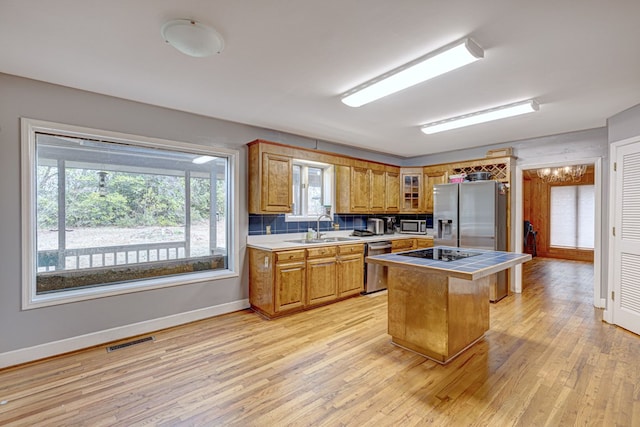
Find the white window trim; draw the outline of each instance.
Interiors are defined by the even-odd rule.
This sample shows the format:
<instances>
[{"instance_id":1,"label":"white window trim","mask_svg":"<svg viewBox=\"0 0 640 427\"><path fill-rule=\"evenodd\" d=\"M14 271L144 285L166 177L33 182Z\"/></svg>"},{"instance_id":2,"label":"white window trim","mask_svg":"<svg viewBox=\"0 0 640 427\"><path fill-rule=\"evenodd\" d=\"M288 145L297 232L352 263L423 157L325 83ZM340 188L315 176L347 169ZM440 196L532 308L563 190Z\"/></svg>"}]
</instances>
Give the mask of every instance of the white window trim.
<instances>
[{"instance_id":1,"label":"white window trim","mask_svg":"<svg viewBox=\"0 0 640 427\"><path fill-rule=\"evenodd\" d=\"M239 183L239 151L220 147L209 147L188 143L94 129L27 118L22 117L21 122L21 189L22 199L21 203L22 269L22 309L25 310L92 299L181 285L239 277L239 225L237 220L239 209L238 191ZM196 154L209 155L223 154L229 158L229 176L233 185L228 194L228 219L230 232L228 238L228 269L194 273L171 277L160 277L120 284L40 295L36 294L36 259L35 255L36 241L36 195L35 168L36 162L35 137L37 132L50 133L58 133L63 132L74 137L124 143L153 148L182 149Z\"/></svg>"},{"instance_id":2,"label":"white window trim","mask_svg":"<svg viewBox=\"0 0 640 427\"><path fill-rule=\"evenodd\" d=\"M333 201L335 199L334 174L334 166L330 164L312 161L294 159L294 163L303 166L321 168L323 169L323 205L331 205L330 215L333 221L334 212ZM316 221L319 215L302 215L298 216L287 213L285 216L285 222L305 222ZM325 219L324 218L322 222L329 220Z\"/></svg>"}]
</instances>

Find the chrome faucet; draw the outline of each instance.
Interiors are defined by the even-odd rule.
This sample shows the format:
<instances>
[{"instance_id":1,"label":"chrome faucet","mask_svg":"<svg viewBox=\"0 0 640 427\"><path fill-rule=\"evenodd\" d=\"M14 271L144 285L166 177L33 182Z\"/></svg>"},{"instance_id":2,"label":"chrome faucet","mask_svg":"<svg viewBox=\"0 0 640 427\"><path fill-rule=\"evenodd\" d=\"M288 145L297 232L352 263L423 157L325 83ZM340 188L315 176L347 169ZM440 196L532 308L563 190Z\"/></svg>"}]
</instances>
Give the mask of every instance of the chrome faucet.
<instances>
[{"instance_id":1,"label":"chrome faucet","mask_svg":"<svg viewBox=\"0 0 640 427\"><path fill-rule=\"evenodd\" d=\"M317 221L316 236L317 239L321 239L320 224L321 219L326 217L327 218L332 221L332 217L330 215L326 214L322 214L318 217Z\"/></svg>"}]
</instances>

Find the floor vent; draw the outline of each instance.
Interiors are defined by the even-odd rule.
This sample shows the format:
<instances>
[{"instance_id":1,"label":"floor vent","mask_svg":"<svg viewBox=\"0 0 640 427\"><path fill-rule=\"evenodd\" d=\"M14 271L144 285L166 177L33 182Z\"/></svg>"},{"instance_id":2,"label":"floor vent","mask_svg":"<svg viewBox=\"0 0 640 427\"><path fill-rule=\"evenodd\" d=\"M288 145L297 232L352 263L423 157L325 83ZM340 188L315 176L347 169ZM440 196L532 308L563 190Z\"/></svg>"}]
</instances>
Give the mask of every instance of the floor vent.
<instances>
[{"instance_id":1,"label":"floor vent","mask_svg":"<svg viewBox=\"0 0 640 427\"><path fill-rule=\"evenodd\" d=\"M131 341L107 347L107 352L110 352L124 348L139 344L149 341L154 341L155 338L152 336L148 336L150 337L147 337Z\"/></svg>"}]
</instances>

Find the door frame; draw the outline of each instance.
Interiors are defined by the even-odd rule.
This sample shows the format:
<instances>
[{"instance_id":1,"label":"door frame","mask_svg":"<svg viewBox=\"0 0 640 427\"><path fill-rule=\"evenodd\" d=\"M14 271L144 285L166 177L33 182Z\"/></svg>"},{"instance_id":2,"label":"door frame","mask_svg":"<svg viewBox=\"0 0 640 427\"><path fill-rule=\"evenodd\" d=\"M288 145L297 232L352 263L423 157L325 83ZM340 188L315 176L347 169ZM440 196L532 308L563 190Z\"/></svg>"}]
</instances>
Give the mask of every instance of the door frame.
<instances>
[{"instance_id":1,"label":"door frame","mask_svg":"<svg viewBox=\"0 0 640 427\"><path fill-rule=\"evenodd\" d=\"M617 183L617 175L614 170L614 165L617 161L617 151L623 146L640 142L640 136L634 136L626 139L610 143L609 146L609 168L610 172L609 187L609 196L610 194L609 206L608 230L612 230L615 225L615 207L616 200L615 195ZM616 239L612 237L609 239L608 264L608 284L607 291L604 297L606 305L603 315L603 320L608 323L615 324L615 305L611 297L612 292L615 288L614 278Z\"/></svg>"},{"instance_id":2,"label":"door frame","mask_svg":"<svg viewBox=\"0 0 640 427\"><path fill-rule=\"evenodd\" d=\"M567 160L560 162L535 164L537 163L516 165L515 176L515 181L517 184L515 190L515 213L512 228L515 239L514 244L514 252L522 253L523 243L523 183L523 171L526 170L567 166L579 164L590 164L594 165L594 174L595 208L594 225L595 229L594 240L594 272L593 295L593 305L598 308L602 308L606 307L606 298L601 295L602 248L602 157L591 158ZM522 293L522 263L514 268L513 292L517 293Z\"/></svg>"}]
</instances>

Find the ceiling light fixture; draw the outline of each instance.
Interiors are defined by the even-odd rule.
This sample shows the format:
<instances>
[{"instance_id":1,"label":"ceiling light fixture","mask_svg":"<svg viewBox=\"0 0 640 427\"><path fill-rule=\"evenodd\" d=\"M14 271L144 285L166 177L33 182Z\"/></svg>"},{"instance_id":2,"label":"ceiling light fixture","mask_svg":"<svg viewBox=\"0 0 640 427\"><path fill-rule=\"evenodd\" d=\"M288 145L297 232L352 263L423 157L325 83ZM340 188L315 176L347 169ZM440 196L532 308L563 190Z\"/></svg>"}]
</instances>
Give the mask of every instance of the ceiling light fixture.
<instances>
[{"instance_id":1,"label":"ceiling light fixture","mask_svg":"<svg viewBox=\"0 0 640 427\"><path fill-rule=\"evenodd\" d=\"M402 90L440 75L476 61L484 56L484 50L468 37L443 47L382 75L355 88L345 93L341 99L344 104L353 107L358 107L388 95Z\"/></svg>"},{"instance_id":2,"label":"ceiling light fixture","mask_svg":"<svg viewBox=\"0 0 640 427\"><path fill-rule=\"evenodd\" d=\"M190 19L177 19L166 22L162 27L161 32L162 36L165 41L179 51L187 55L194 57L207 57L220 52L224 49L224 41L221 35L213 28Z\"/></svg>"},{"instance_id":3,"label":"ceiling light fixture","mask_svg":"<svg viewBox=\"0 0 640 427\"><path fill-rule=\"evenodd\" d=\"M572 166L566 166L554 168L548 168L538 169L537 172L538 177L542 179L544 183L567 182L579 182L584 175L587 169L587 165L576 165Z\"/></svg>"},{"instance_id":4,"label":"ceiling light fixture","mask_svg":"<svg viewBox=\"0 0 640 427\"><path fill-rule=\"evenodd\" d=\"M426 124L421 127L422 132L426 134L432 134L444 131L500 119L533 112L539 110L539 106L535 100L527 100L476 112L447 119Z\"/></svg>"}]
</instances>

